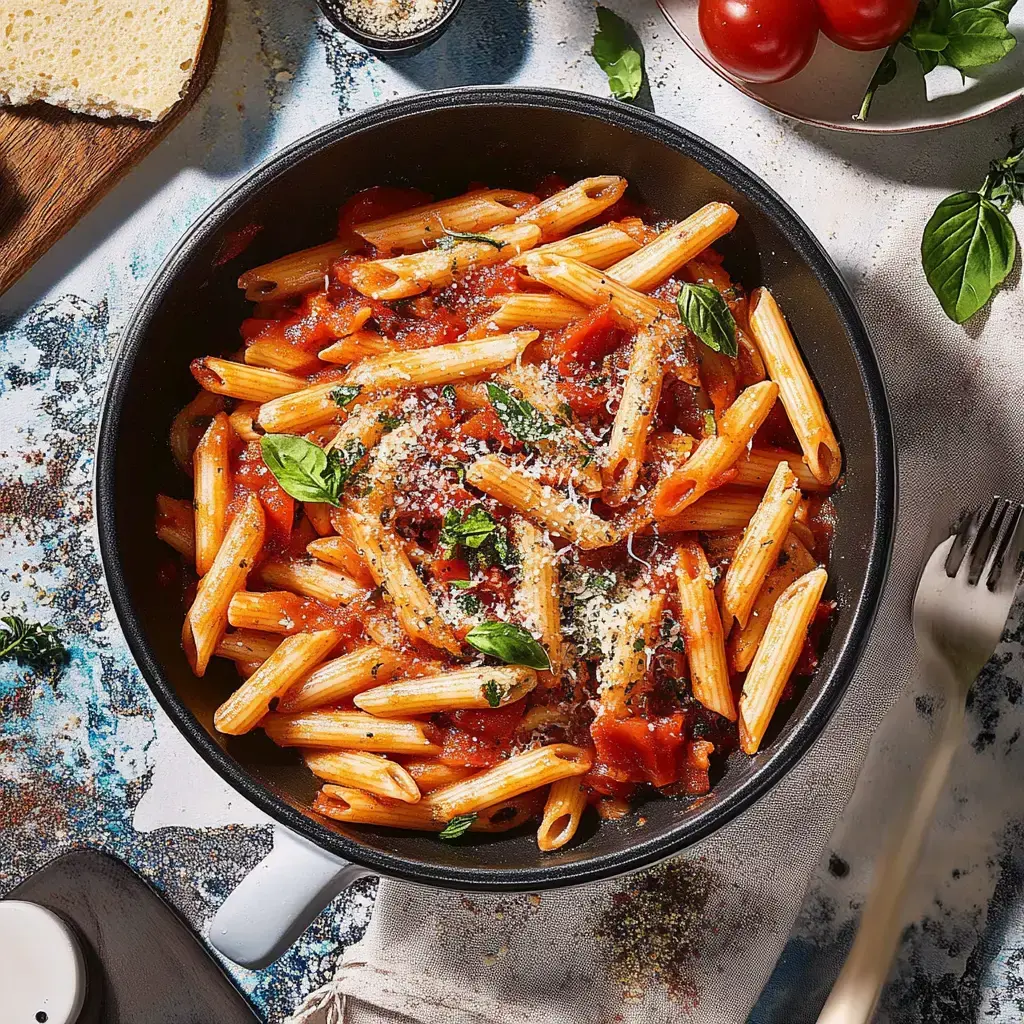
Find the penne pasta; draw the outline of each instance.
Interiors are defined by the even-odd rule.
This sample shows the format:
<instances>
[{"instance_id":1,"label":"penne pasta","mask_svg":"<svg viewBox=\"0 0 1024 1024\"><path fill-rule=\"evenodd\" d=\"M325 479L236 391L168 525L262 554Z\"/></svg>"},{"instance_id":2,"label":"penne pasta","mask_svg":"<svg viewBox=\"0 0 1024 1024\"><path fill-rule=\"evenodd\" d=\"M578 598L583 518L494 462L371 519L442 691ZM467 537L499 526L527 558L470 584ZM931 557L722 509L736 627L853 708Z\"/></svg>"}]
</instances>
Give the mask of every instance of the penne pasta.
<instances>
[{"instance_id":1,"label":"penne pasta","mask_svg":"<svg viewBox=\"0 0 1024 1024\"><path fill-rule=\"evenodd\" d=\"M509 465L496 455L488 455L471 464L466 471L466 481L559 537L569 540L586 550L608 546L620 539L618 532L612 524L602 520L587 509L530 476L517 466Z\"/></svg>"},{"instance_id":2,"label":"penne pasta","mask_svg":"<svg viewBox=\"0 0 1024 1024\"><path fill-rule=\"evenodd\" d=\"M235 593L244 588L248 572L263 544L265 528L265 516L258 498L251 494L231 522L209 570L200 582L195 598L185 618L182 637L183 646L193 672L198 676L204 676L208 664L228 624L228 607Z\"/></svg>"},{"instance_id":3,"label":"penne pasta","mask_svg":"<svg viewBox=\"0 0 1024 1024\"><path fill-rule=\"evenodd\" d=\"M284 747L297 746L330 749L352 749L383 753L428 755L440 753L442 748L430 740L422 722L378 719L360 711L344 711L325 709L316 709L292 714L271 713L264 719L263 726L269 737L277 744Z\"/></svg>"},{"instance_id":4,"label":"penne pasta","mask_svg":"<svg viewBox=\"0 0 1024 1024\"><path fill-rule=\"evenodd\" d=\"M537 331L519 331L510 334L494 336L482 340L460 342L423 349L395 353L365 359L355 365L346 376L345 383L364 386L374 390L386 390L392 388L437 386L455 382L503 368L518 359L527 346L539 336Z\"/></svg>"},{"instance_id":5,"label":"penne pasta","mask_svg":"<svg viewBox=\"0 0 1024 1024\"><path fill-rule=\"evenodd\" d=\"M565 256L599 269L610 267L639 248L639 243L629 234L613 224L606 224L599 227L540 246L530 251L535 253ZM523 266L524 256L519 256L509 262L514 266Z\"/></svg>"},{"instance_id":6,"label":"penne pasta","mask_svg":"<svg viewBox=\"0 0 1024 1024\"><path fill-rule=\"evenodd\" d=\"M543 674L545 681L558 681L564 664L565 654L561 628L561 613L557 554L549 536L526 519L520 517L515 520L513 532L518 555L520 584L516 590L516 602L522 624L538 639L548 656L550 669Z\"/></svg>"},{"instance_id":7,"label":"penne pasta","mask_svg":"<svg viewBox=\"0 0 1024 1024\"><path fill-rule=\"evenodd\" d=\"M239 402L229 416L230 424L236 435L243 441L247 443L260 440L263 435L255 430L256 419L261 405L255 402Z\"/></svg>"},{"instance_id":8,"label":"penne pasta","mask_svg":"<svg viewBox=\"0 0 1024 1024\"><path fill-rule=\"evenodd\" d=\"M680 532L724 533L743 530L758 507L759 499L757 493L720 488L708 493L678 514L657 521L651 526L645 528L644 533L655 532L665 535Z\"/></svg>"},{"instance_id":9,"label":"penne pasta","mask_svg":"<svg viewBox=\"0 0 1024 1024\"><path fill-rule=\"evenodd\" d=\"M216 656L226 658L239 663L251 663L257 666L267 660L280 644L282 640L277 636L251 630L236 630L226 634L220 639L214 652Z\"/></svg>"},{"instance_id":10,"label":"penne pasta","mask_svg":"<svg viewBox=\"0 0 1024 1024\"><path fill-rule=\"evenodd\" d=\"M739 703L739 731L741 750L751 755L757 752L786 685L797 663L827 580L825 569L814 569L788 586L776 603L769 622L745 679Z\"/></svg>"},{"instance_id":11,"label":"penne pasta","mask_svg":"<svg viewBox=\"0 0 1024 1024\"><path fill-rule=\"evenodd\" d=\"M273 653L217 710L214 716L214 726L219 732L232 735L242 735L257 725L267 712L272 702L317 664L337 645L341 635L338 630L324 630L310 633L301 633L285 638Z\"/></svg>"},{"instance_id":12,"label":"penne pasta","mask_svg":"<svg viewBox=\"0 0 1024 1024\"><path fill-rule=\"evenodd\" d=\"M210 420L219 412L224 410L226 404L223 397L214 394L207 390L201 390L175 417L172 423L169 438L170 447L175 461L181 470L191 476L193 469L193 454L195 448L206 429Z\"/></svg>"},{"instance_id":13,"label":"penne pasta","mask_svg":"<svg viewBox=\"0 0 1024 1024\"><path fill-rule=\"evenodd\" d=\"M740 487L753 487L764 489L768 484L780 463L785 461L796 476L802 491L809 492L820 492L828 489L818 481L801 457L796 453L774 448L750 448L735 464L736 473L730 481L732 485Z\"/></svg>"},{"instance_id":14,"label":"penne pasta","mask_svg":"<svg viewBox=\"0 0 1024 1024\"><path fill-rule=\"evenodd\" d=\"M718 422L717 433L702 440L693 455L680 467L661 480L655 493L654 510L656 519L670 518L677 515L709 491L728 481L728 474L747 446L770 411L778 395L778 385L766 380L743 391Z\"/></svg>"},{"instance_id":15,"label":"penne pasta","mask_svg":"<svg viewBox=\"0 0 1024 1024\"><path fill-rule=\"evenodd\" d=\"M641 588L632 592L624 607L624 613L617 625L609 656L603 660L597 672L600 683L598 692L601 708L599 714L619 718L628 717L632 712L632 706L643 690L648 668L648 650L655 646L664 606L664 596Z\"/></svg>"},{"instance_id":16,"label":"penne pasta","mask_svg":"<svg viewBox=\"0 0 1024 1024\"><path fill-rule=\"evenodd\" d=\"M156 498L156 512L155 531L157 538L166 543L190 562L195 563L195 518L192 503L158 494Z\"/></svg>"},{"instance_id":17,"label":"penne pasta","mask_svg":"<svg viewBox=\"0 0 1024 1024\"><path fill-rule=\"evenodd\" d=\"M354 580L340 571L314 559L295 559L278 556L268 559L260 566L259 577L265 585L280 590L287 590L300 595L317 599L330 607L336 608L366 594L366 590Z\"/></svg>"},{"instance_id":18,"label":"penne pasta","mask_svg":"<svg viewBox=\"0 0 1024 1024\"><path fill-rule=\"evenodd\" d=\"M487 324L503 330L510 330L519 327L532 327L541 330L557 330L588 314L588 307L555 292L522 292L498 297L499 305L496 311L487 318Z\"/></svg>"},{"instance_id":19,"label":"penne pasta","mask_svg":"<svg viewBox=\"0 0 1024 1024\"><path fill-rule=\"evenodd\" d=\"M345 536L323 536L307 544L307 552L314 557L338 569L362 586L372 587L375 581L352 542ZM310 508L307 502L306 509Z\"/></svg>"},{"instance_id":20,"label":"penne pasta","mask_svg":"<svg viewBox=\"0 0 1024 1024\"><path fill-rule=\"evenodd\" d=\"M279 341L257 339L247 346L244 355L245 362L249 365L269 368L296 375L304 375L316 371L321 365L320 360L315 356L294 345Z\"/></svg>"},{"instance_id":21,"label":"penne pasta","mask_svg":"<svg viewBox=\"0 0 1024 1024\"><path fill-rule=\"evenodd\" d=\"M216 394L251 402L261 403L302 390L308 386L304 378L275 370L262 368L211 356L193 360L191 367L193 377L205 390Z\"/></svg>"},{"instance_id":22,"label":"penne pasta","mask_svg":"<svg viewBox=\"0 0 1024 1024\"><path fill-rule=\"evenodd\" d=\"M354 697L354 703L362 710L382 718L413 717L454 710L502 707L520 700L537 686L537 673L532 669L521 666L488 667L484 666L456 670L392 682L363 691Z\"/></svg>"},{"instance_id":23,"label":"penne pasta","mask_svg":"<svg viewBox=\"0 0 1024 1024\"><path fill-rule=\"evenodd\" d=\"M768 575L758 592L750 615L745 625L733 629L728 637L727 653L731 669L735 672L744 672L748 669L769 622L772 610L786 588L798 578L813 570L816 566L815 559L795 534L791 531L785 539L778 562Z\"/></svg>"},{"instance_id":24,"label":"penne pasta","mask_svg":"<svg viewBox=\"0 0 1024 1024\"><path fill-rule=\"evenodd\" d=\"M780 398L803 451L806 462L816 479L825 486L835 483L841 471L841 456L839 446L818 392L812 380L787 323L772 294L764 287L752 292L749 309L750 329L765 364L769 377L778 384Z\"/></svg>"},{"instance_id":25,"label":"penne pasta","mask_svg":"<svg viewBox=\"0 0 1024 1024\"><path fill-rule=\"evenodd\" d=\"M663 354L668 333L656 324L641 329L636 333L621 400L614 419L606 457L601 469L605 503L614 506L621 505L632 496L644 458L647 436L660 399L664 370Z\"/></svg>"},{"instance_id":26,"label":"penne pasta","mask_svg":"<svg viewBox=\"0 0 1024 1024\"><path fill-rule=\"evenodd\" d=\"M309 751L304 754L305 765L317 776L334 785L356 788L377 796L412 804L419 802L421 794L416 782L403 766L382 756L364 751Z\"/></svg>"},{"instance_id":27,"label":"penne pasta","mask_svg":"<svg viewBox=\"0 0 1024 1024\"><path fill-rule=\"evenodd\" d=\"M586 805L586 792L577 777L571 776L554 782L551 786L546 799L542 820L538 830L537 839L539 849L546 852L558 849L569 843L576 833Z\"/></svg>"},{"instance_id":28,"label":"penne pasta","mask_svg":"<svg viewBox=\"0 0 1024 1024\"><path fill-rule=\"evenodd\" d=\"M735 618L741 627L747 623L757 596L768 574L777 562L783 543L789 531L800 497L800 489L796 478L787 463L781 462L778 467L755 514L751 519L726 574L720 600L724 627L728 632Z\"/></svg>"},{"instance_id":29,"label":"penne pasta","mask_svg":"<svg viewBox=\"0 0 1024 1024\"><path fill-rule=\"evenodd\" d=\"M394 345L375 332L367 330L359 330L333 343L318 353L319 360L340 364L349 364L373 356L384 355L394 350Z\"/></svg>"},{"instance_id":30,"label":"penne pasta","mask_svg":"<svg viewBox=\"0 0 1024 1024\"><path fill-rule=\"evenodd\" d=\"M321 287L332 263L350 250L350 246L342 240L333 240L323 244L289 254L245 272L238 278L238 287L244 290L246 298L254 302L267 301L280 301L302 293L314 287Z\"/></svg>"},{"instance_id":31,"label":"penne pasta","mask_svg":"<svg viewBox=\"0 0 1024 1024\"><path fill-rule=\"evenodd\" d=\"M567 234L575 228L599 215L620 199L626 190L627 183L624 178L613 175L602 175L583 179L549 197L519 216L518 221L537 225L542 231L545 239L557 238Z\"/></svg>"},{"instance_id":32,"label":"penne pasta","mask_svg":"<svg viewBox=\"0 0 1024 1024\"><path fill-rule=\"evenodd\" d=\"M451 283L458 274L474 267L483 267L505 262L538 244L541 237L541 229L531 224L514 224L491 229L486 235L487 241L461 241L451 245L441 245L425 251L356 264L348 272L351 285L362 294L377 300L393 300L411 297Z\"/></svg>"},{"instance_id":33,"label":"penne pasta","mask_svg":"<svg viewBox=\"0 0 1024 1024\"><path fill-rule=\"evenodd\" d=\"M229 454L231 429L226 413L220 412L214 418L196 448L193 458L193 471L195 495L194 531L196 572L201 576L208 571L222 542L226 528L227 509L233 493Z\"/></svg>"},{"instance_id":34,"label":"penne pasta","mask_svg":"<svg viewBox=\"0 0 1024 1024\"><path fill-rule=\"evenodd\" d=\"M319 621L327 609L318 602L300 597L290 592L251 592L240 590L232 596L228 605L227 614L229 624L236 628L287 635L302 631L310 621Z\"/></svg>"},{"instance_id":35,"label":"penne pasta","mask_svg":"<svg viewBox=\"0 0 1024 1024\"><path fill-rule=\"evenodd\" d=\"M730 683L724 644L724 632L715 595L714 584L704 551L696 541L689 540L677 549L677 581L680 617L679 626L685 643L694 697L706 707L731 721L736 721L737 711Z\"/></svg>"},{"instance_id":36,"label":"penne pasta","mask_svg":"<svg viewBox=\"0 0 1024 1024\"><path fill-rule=\"evenodd\" d=\"M335 380L307 386L304 381L302 390L297 390L266 402L260 407L256 420L258 427L265 433L302 433L343 418L346 414L347 407L344 401L338 402L345 393L338 390L342 382Z\"/></svg>"},{"instance_id":37,"label":"penne pasta","mask_svg":"<svg viewBox=\"0 0 1024 1024\"><path fill-rule=\"evenodd\" d=\"M429 643L457 656L462 652L461 645L448 625L443 619L428 591L416 573L404 549L392 532L383 526L376 517L350 513L346 517L347 526L360 556L379 585L385 588L392 600L399 623L411 639Z\"/></svg>"},{"instance_id":38,"label":"penne pasta","mask_svg":"<svg viewBox=\"0 0 1024 1024\"><path fill-rule=\"evenodd\" d=\"M336 820L389 827L439 832L446 828L446 822L435 820L431 815L431 808L423 801L414 804L385 801L363 791L327 784L315 799L313 809L326 817ZM479 811L467 830L473 832L502 832L518 827L534 814L534 805L526 798L517 798Z\"/></svg>"},{"instance_id":39,"label":"penne pasta","mask_svg":"<svg viewBox=\"0 0 1024 1024\"><path fill-rule=\"evenodd\" d=\"M563 778L585 774L591 767L591 757L584 749L567 744L553 744L516 754L476 775L430 794L422 801L432 807L435 820L447 821L458 815L468 814L521 795Z\"/></svg>"},{"instance_id":40,"label":"penne pasta","mask_svg":"<svg viewBox=\"0 0 1024 1024\"><path fill-rule=\"evenodd\" d=\"M452 784L474 773L477 769L468 766L458 765L450 765L434 760L406 759L404 763L404 767L415 781L421 793L425 795L435 790Z\"/></svg>"},{"instance_id":41,"label":"penne pasta","mask_svg":"<svg viewBox=\"0 0 1024 1024\"><path fill-rule=\"evenodd\" d=\"M380 251L413 250L420 249L445 237L445 229L454 232L479 233L514 220L522 210L534 205L536 200L531 194L510 190L480 190L438 202L430 203L356 225L354 231Z\"/></svg>"},{"instance_id":42,"label":"penne pasta","mask_svg":"<svg viewBox=\"0 0 1024 1024\"><path fill-rule=\"evenodd\" d=\"M376 645L369 645L357 649L319 665L300 680L282 696L277 709L282 712L296 712L341 703L366 690L376 687L389 679L397 668L397 658L393 652Z\"/></svg>"},{"instance_id":43,"label":"penne pasta","mask_svg":"<svg viewBox=\"0 0 1024 1024\"><path fill-rule=\"evenodd\" d=\"M608 268L609 275L632 288L641 291L648 291L661 283L724 235L733 229L738 219L736 211L725 203L713 202L707 204L689 217L659 234L654 240Z\"/></svg>"}]
</instances>

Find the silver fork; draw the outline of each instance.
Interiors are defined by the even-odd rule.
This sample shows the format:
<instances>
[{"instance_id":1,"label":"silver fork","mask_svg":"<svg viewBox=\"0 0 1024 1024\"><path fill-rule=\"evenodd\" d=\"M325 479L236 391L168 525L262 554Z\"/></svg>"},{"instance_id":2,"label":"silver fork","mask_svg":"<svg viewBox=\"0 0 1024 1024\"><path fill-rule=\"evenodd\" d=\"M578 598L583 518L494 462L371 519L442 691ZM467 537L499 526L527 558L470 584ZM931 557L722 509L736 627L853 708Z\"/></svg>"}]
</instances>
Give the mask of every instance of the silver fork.
<instances>
[{"instance_id":1,"label":"silver fork","mask_svg":"<svg viewBox=\"0 0 1024 1024\"><path fill-rule=\"evenodd\" d=\"M976 677L995 650L1009 614L1020 574L1018 565L1024 540L1024 508L1017 503L996 496L986 511L975 513L956 534L939 545L926 564L913 605L913 626L923 663L939 677L944 698L936 738L915 791L902 818L889 837L886 853L879 861L855 940L844 966L818 1018L818 1024L865 1024L870 1020L901 938L908 885L945 782L951 762L961 742L967 695Z\"/></svg>"}]
</instances>

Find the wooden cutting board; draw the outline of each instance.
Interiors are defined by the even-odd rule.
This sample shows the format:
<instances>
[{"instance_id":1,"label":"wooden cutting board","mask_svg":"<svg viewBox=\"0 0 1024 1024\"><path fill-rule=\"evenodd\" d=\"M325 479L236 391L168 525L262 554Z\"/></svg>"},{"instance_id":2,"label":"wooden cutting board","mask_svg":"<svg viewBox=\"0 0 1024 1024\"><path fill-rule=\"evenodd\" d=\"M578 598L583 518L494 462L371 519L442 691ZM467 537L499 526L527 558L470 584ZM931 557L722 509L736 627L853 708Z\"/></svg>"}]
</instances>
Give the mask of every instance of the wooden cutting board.
<instances>
[{"instance_id":1,"label":"wooden cutting board","mask_svg":"<svg viewBox=\"0 0 1024 1024\"><path fill-rule=\"evenodd\" d=\"M225 0L213 0L209 24L197 66L186 94L161 122L150 123L121 118L101 118L78 114L40 103L22 107L0 108L0 294L20 276L173 128L195 101L210 77L223 35Z\"/></svg>"}]
</instances>

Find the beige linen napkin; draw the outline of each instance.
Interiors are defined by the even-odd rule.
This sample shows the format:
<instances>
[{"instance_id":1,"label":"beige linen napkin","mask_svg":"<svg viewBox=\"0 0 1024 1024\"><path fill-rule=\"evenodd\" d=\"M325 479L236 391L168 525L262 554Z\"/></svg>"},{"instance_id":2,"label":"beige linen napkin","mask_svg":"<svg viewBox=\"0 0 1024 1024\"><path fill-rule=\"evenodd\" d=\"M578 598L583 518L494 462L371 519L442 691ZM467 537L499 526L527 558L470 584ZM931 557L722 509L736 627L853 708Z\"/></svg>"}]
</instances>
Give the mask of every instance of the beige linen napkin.
<instances>
[{"instance_id":1,"label":"beige linen napkin","mask_svg":"<svg viewBox=\"0 0 1024 1024\"><path fill-rule=\"evenodd\" d=\"M1013 283L965 329L947 322L923 278L918 256L921 230L945 189L904 190L887 237L873 240L853 289L874 340L889 393L900 461L900 511L891 572L871 641L847 694L817 743L771 793L723 829L667 864L633 876L572 890L516 895L465 895L382 879L374 917L362 942L347 950L332 982L295 1012L294 1024L380 1024L408 1020L442 1024L633 1024L693 1020L705 1024L737 1024L746 1018L785 943L810 877L851 794L877 725L918 669L909 616L915 582L929 550L963 512L999 492L1021 495L1024 460L1024 372L1020 353L1024 292ZM993 156L1001 155L1006 143L993 132Z\"/></svg>"}]
</instances>

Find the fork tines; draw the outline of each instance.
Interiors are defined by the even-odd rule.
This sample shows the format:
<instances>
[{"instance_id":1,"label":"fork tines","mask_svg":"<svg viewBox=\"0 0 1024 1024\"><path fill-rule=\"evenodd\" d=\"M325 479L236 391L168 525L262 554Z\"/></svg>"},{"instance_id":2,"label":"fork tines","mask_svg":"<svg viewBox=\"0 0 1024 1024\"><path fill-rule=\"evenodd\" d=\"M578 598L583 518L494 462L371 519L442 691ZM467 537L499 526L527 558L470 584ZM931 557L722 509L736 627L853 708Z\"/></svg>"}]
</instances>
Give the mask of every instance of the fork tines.
<instances>
[{"instance_id":1,"label":"fork tines","mask_svg":"<svg viewBox=\"0 0 1024 1024\"><path fill-rule=\"evenodd\" d=\"M1024 518L1024 506L1012 500L996 496L985 511L978 509L959 529L945 561L945 573L951 578L960 573L967 555L967 582L971 587L978 583L986 566L990 566L986 581L987 589L994 590L1005 570L1012 571L1014 583L1019 575L1016 563L1020 555L1022 526Z\"/></svg>"},{"instance_id":2,"label":"fork tines","mask_svg":"<svg viewBox=\"0 0 1024 1024\"><path fill-rule=\"evenodd\" d=\"M946 575L952 579L961 570L967 555L967 582L970 587L976 586L986 565L990 565L985 584L989 590L994 590L1005 570L1012 570L1014 583L1019 575L1016 564L1020 555L1022 524L1024 520L1024 506L1017 502L995 496L985 511L978 509L959 529L946 557Z\"/></svg>"}]
</instances>

